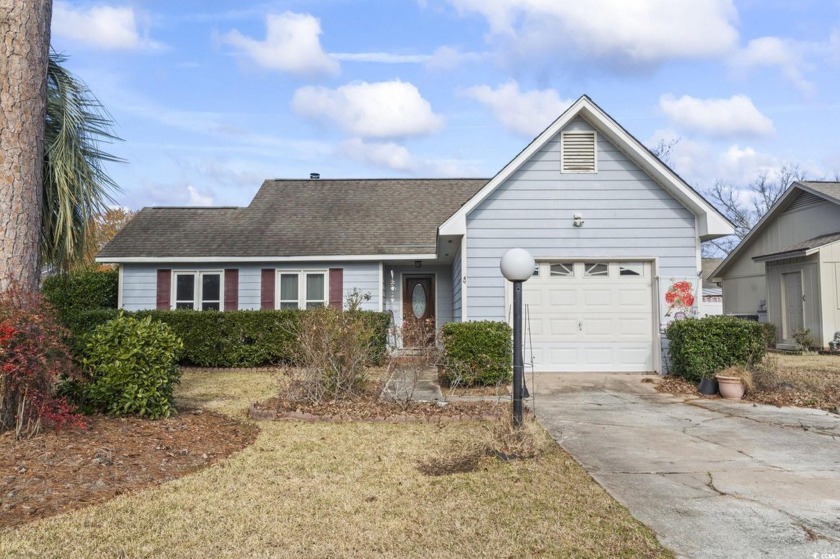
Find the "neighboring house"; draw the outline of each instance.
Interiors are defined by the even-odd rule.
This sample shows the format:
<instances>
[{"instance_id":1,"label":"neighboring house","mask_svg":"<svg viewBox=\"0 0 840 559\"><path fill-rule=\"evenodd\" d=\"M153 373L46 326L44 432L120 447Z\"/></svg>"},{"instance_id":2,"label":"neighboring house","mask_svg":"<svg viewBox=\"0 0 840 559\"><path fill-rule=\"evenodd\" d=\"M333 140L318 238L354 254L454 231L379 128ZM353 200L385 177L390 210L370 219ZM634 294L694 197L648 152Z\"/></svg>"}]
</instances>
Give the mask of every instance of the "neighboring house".
<instances>
[{"instance_id":1,"label":"neighboring house","mask_svg":"<svg viewBox=\"0 0 840 559\"><path fill-rule=\"evenodd\" d=\"M840 182L803 181L792 184L713 274L723 280L724 313L759 317L766 311L766 320L777 326L777 341L781 347L794 346L793 333L804 328L810 329L817 345L825 347L840 327Z\"/></svg>"},{"instance_id":2,"label":"neighboring house","mask_svg":"<svg viewBox=\"0 0 840 559\"><path fill-rule=\"evenodd\" d=\"M702 316L719 315L723 314L723 301L722 288L720 282L713 281L713 273L724 260L721 258L702 258L702 299L698 315Z\"/></svg>"},{"instance_id":3,"label":"neighboring house","mask_svg":"<svg viewBox=\"0 0 840 559\"><path fill-rule=\"evenodd\" d=\"M733 233L733 227L721 214L586 96L580 98L492 179L266 180L250 205L243 208L145 208L100 252L99 261L120 264L120 306L127 309L162 308L224 309L299 308L327 304L339 306L353 289L371 294L364 308L393 312L396 322L422 320L439 325L449 321L510 320L511 287L500 274L499 259L509 247L529 249L538 262L534 277L525 283L527 357L532 357L537 371L648 371L661 370L660 327L669 320L696 309L693 292L699 287L700 242Z\"/></svg>"}]
</instances>

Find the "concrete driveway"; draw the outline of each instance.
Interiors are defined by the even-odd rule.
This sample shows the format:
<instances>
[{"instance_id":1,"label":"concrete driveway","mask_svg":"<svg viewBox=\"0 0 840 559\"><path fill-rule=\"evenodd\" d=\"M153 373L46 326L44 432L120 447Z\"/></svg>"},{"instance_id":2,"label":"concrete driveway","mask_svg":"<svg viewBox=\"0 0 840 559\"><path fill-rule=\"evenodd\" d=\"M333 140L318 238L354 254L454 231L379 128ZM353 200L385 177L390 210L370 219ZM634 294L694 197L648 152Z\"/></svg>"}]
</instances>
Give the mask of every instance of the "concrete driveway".
<instances>
[{"instance_id":1,"label":"concrete driveway","mask_svg":"<svg viewBox=\"0 0 840 559\"><path fill-rule=\"evenodd\" d=\"M559 443L616 499L627 506L633 515L654 530L662 543L684 557L709 558L759 557L840 559L840 416L801 408L777 408L746 403L695 399L660 394L638 374L537 374L534 388L537 417Z\"/></svg>"}]
</instances>

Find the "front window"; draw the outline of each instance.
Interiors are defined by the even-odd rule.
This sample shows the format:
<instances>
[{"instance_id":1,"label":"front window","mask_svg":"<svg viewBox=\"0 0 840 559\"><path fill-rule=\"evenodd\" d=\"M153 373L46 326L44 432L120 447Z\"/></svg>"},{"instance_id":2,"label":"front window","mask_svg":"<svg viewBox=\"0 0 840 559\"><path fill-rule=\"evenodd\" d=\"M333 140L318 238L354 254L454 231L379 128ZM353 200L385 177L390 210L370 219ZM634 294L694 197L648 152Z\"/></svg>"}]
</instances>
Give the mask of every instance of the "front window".
<instances>
[{"instance_id":1,"label":"front window","mask_svg":"<svg viewBox=\"0 0 840 559\"><path fill-rule=\"evenodd\" d=\"M175 288L174 309L212 310L221 311L222 272L205 272L189 271L187 272L175 272L174 277Z\"/></svg>"},{"instance_id":2,"label":"front window","mask_svg":"<svg viewBox=\"0 0 840 559\"><path fill-rule=\"evenodd\" d=\"M294 309L307 309L325 306L327 302L327 286L326 271L283 271L278 273L279 277L279 287L278 308L283 310Z\"/></svg>"}]
</instances>

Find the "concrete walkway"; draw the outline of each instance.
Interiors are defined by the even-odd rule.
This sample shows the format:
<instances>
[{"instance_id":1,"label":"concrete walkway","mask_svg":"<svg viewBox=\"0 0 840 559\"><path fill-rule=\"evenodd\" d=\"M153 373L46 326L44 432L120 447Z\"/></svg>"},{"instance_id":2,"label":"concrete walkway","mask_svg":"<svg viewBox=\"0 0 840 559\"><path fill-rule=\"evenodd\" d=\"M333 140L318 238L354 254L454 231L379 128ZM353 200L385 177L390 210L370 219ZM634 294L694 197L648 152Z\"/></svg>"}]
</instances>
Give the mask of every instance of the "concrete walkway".
<instances>
[{"instance_id":1,"label":"concrete walkway","mask_svg":"<svg viewBox=\"0 0 840 559\"><path fill-rule=\"evenodd\" d=\"M381 400L404 401L408 400L433 402L444 400L439 386L436 368L426 367L406 366L408 367L397 367L382 392Z\"/></svg>"},{"instance_id":2,"label":"concrete walkway","mask_svg":"<svg viewBox=\"0 0 840 559\"><path fill-rule=\"evenodd\" d=\"M819 411L677 397L657 393L643 375L591 374L538 374L535 388L537 417L553 436L607 491L656 532L662 543L684 558L774 557L785 558L840 557L840 416Z\"/></svg>"}]
</instances>

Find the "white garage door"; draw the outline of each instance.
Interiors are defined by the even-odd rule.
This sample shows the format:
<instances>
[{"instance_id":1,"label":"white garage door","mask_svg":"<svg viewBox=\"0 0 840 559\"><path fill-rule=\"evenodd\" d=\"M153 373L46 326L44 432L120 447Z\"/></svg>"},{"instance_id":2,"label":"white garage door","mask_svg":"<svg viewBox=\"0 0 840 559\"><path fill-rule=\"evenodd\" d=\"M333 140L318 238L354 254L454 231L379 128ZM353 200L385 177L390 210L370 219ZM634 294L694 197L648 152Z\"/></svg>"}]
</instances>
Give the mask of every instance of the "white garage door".
<instances>
[{"instance_id":1,"label":"white garage door","mask_svg":"<svg viewBox=\"0 0 840 559\"><path fill-rule=\"evenodd\" d=\"M565 262L540 262L537 273L523 285L523 301L526 307L525 356L526 362L533 353L535 371L653 371L653 331L652 272L650 262L625 262L571 261Z\"/></svg>"}]
</instances>

